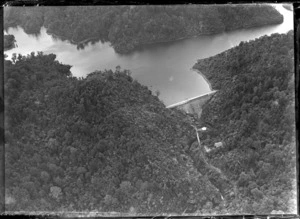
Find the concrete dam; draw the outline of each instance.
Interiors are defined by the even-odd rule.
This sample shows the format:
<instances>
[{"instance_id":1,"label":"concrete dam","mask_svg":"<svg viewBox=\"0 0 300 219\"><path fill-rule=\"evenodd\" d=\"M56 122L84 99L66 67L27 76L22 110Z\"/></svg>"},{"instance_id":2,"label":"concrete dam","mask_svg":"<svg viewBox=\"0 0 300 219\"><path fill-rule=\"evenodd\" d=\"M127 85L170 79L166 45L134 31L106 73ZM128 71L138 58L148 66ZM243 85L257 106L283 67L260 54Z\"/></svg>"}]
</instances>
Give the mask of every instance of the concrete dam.
<instances>
[{"instance_id":1,"label":"concrete dam","mask_svg":"<svg viewBox=\"0 0 300 219\"><path fill-rule=\"evenodd\" d=\"M212 96L218 91L216 90L191 98L168 106L166 107L169 108L176 108L182 110L187 113L192 114L197 114L197 115L199 119L202 113L202 108L205 103L212 98Z\"/></svg>"}]
</instances>

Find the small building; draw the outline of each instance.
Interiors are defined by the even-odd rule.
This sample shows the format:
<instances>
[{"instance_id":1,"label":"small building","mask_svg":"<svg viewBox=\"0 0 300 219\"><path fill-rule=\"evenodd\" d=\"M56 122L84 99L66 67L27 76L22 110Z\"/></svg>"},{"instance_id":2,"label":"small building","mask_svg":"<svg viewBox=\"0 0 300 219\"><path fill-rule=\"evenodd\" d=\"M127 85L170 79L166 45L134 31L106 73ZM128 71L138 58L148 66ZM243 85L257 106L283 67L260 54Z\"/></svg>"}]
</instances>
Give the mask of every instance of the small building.
<instances>
[{"instance_id":1,"label":"small building","mask_svg":"<svg viewBox=\"0 0 300 219\"><path fill-rule=\"evenodd\" d=\"M216 142L214 145L215 148L218 148L223 147L223 143L221 142Z\"/></svg>"}]
</instances>

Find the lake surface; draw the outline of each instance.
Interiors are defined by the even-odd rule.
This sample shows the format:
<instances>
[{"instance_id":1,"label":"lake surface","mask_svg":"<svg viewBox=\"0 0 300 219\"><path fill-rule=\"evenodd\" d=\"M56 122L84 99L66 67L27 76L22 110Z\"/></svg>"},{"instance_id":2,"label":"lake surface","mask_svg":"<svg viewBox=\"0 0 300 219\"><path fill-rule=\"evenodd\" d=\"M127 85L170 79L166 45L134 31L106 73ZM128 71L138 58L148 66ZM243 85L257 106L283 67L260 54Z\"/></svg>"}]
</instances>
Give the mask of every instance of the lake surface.
<instances>
[{"instance_id":1,"label":"lake surface","mask_svg":"<svg viewBox=\"0 0 300 219\"><path fill-rule=\"evenodd\" d=\"M64 64L72 65L71 71L74 76L79 77L85 77L87 74L96 70L113 69L120 64L122 69L128 69L132 72L132 76L141 83L148 86L153 91L160 90L160 99L167 105L173 104L180 101L206 93L210 91L209 85L203 77L191 69L198 59L206 58L217 54L238 45L242 41L249 41L264 35L270 35L273 33L285 33L293 29L293 12L287 10L280 5L275 5L276 9L285 16L283 24L235 31L213 35L199 37L171 42L148 45L128 55L120 55L115 52L109 43L104 43L98 42L94 44L90 43L83 49L78 50L76 46L67 41L58 40L47 34L45 28L42 28L40 36L27 35L22 28L10 28L7 33L15 35L18 47L5 52L9 59L13 53L19 53L23 55L29 54L33 51L42 51L46 54L53 53L57 55L57 60Z\"/></svg>"}]
</instances>

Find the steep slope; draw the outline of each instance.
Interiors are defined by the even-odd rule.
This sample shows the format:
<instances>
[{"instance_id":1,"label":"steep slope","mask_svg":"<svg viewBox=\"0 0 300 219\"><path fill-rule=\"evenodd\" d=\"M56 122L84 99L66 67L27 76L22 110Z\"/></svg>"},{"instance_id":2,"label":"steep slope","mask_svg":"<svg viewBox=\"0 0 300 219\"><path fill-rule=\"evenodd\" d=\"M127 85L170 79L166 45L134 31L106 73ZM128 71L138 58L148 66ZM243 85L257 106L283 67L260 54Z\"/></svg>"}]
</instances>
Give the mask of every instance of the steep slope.
<instances>
[{"instance_id":1,"label":"steep slope","mask_svg":"<svg viewBox=\"0 0 300 219\"><path fill-rule=\"evenodd\" d=\"M196 165L186 150L187 142L194 134L188 117L178 111L169 111L148 88L131 79L129 71L114 71L94 72L84 79L78 79L71 76L70 67L56 62L54 54L46 55L39 53L25 57L19 56L5 62L5 71L6 107L5 111L6 125L6 185L7 211L89 211L94 210L106 212L111 211L150 214L194 212L198 209L205 213L222 203L220 192L203 171L199 172Z\"/></svg>"},{"instance_id":2,"label":"steep slope","mask_svg":"<svg viewBox=\"0 0 300 219\"><path fill-rule=\"evenodd\" d=\"M4 28L20 26L29 34L37 34L42 26L47 27L47 32L62 39L66 39L81 46L90 41L109 41L117 53L128 53L141 46L141 45L175 40L208 34L218 33L238 29L256 27L267 25L278 24L283 22L283 16L275 9L271 6L267 5L253 5L183 5L161 6L133 6L73 7L49 7L13 8L5 8L4 24Z\"/></svg>"},{"instance_id":3,"label":"steep slope","mask_svg":"<svg viewBox=\"0 0 300 219\"><path fill-rule=\"evenodd\" d=\"M215 56L198 61L193 67L198 70L211 82L213 89L219 90L214 97L203 109L202 118L203 122L209 122L215 129L217 136L212 136L203 140L204 144L210 145L221 140L227 145L222 149L209 155L209 161L229 176L231 180L236 182L239 192L238 196L229 209L235 210L239 209L243 212L253 213L257 212L269 214L273 209L295 214L296 209L296 189L295 120L295 102L294 69L293 57L294 55L293 34L291 30L288 34L265 36L247 43L243 42L238 46Z\"/></svg>"},{"instance_id":4,"label":"steep slope","mask_svg":"<svg viewBox=\"0 0 300 219\"><path fill-rule=\"evenodd\" d=\"M269 214L274 210L289 213L295 213L296 202L295 151L295 124L293 54L293 32L287 34L267 36L240 45L213 57L198 61L194 67L203 73L218 92L204 108L201 121L194 121L188 116L176 110L166 109L162 102L146 87L133 80L129 71L119 69L92 73L84 79L72 77L69 66L58 62L55 55L32 54L26 57L14 56L11 61L5 61L5 98L6 208L10 211L80 211L123 212L131 214L148 214L153 215L165 213L232 214ZM219 140L226 143L224 148L210 153L205 153L195 140L195 131L191 125L204 125L210 123L211 131L201 137L202 145L210 146Z\"/></svg>"}]
</instances>

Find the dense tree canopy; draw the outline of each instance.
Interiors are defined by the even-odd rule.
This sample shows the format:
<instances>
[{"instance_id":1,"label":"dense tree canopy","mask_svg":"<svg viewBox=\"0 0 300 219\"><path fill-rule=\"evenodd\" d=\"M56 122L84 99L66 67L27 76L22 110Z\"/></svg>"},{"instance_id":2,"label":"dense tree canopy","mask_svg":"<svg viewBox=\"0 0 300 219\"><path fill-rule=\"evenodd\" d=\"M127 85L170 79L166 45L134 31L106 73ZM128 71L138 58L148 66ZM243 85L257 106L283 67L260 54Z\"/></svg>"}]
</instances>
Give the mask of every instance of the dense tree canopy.
<instances>
[{"instance_id":1,"label":"dense tree canopy","mask_svg":"<svg viewBox=\"0 0 300 219\"><path fill-rule=\"evenodd\" d=\"M5 60L5 109L6 193L7 211L79 211L126 212L131 214L192 213L206 214L247 213L269 214L272 210L295 213L296 203L295 151L293 53L293 33L284 35L274 34L238 46L213 57L198 61L194 67L202 72L218 92L203 110L201 121L196 121L184 113L174 109L166 109L164 105L147 87L140 84L130 76L130 71L119 69L93 72L85 78L74 78L70 71L71 66L60 64L54 54L45 55L41 53L26 56L14 55L11 61ZM196 141L191 141L195 136L195 130L190 126L208 122L215 130L209 134L201 136L202 144L211 147L215 142L223 141L226 147L205 154Z\"/></svg>"},{"instance_id":2,"label":"dense tree canopy","mask_svg":"<svg viewBox=\"0 0 300 219\"><path fill-rule=\"evenodd\" d=\"M163 103L144 86L132 79L129 71L123 70L97 72L91 73L86 79L78 79L71 76L70 67L56 62L54 54L46 55L33 53L27 57L14 56L12 61L5 61L6 117L6 196L16 201L7 206L8 210L75 211L84 210L113 211L152 214L164 212L174 212L181 213L188 209L195 210L209 203L219 204L221 200L219 191L209 179L198 172L185 149L186 141L193 134L189 119L183 113L166 109Z\"/></svg>"},{"instance_id":3,"label":"dense tree canopy","mask_svg":"<svg viewBox=\"0 0 300 219\"><path fill-rule=\"evenodd\" d=\"M214 97L204 108L201 119L212 124L218 130L218 134L225 143L227 147L218 153L214 153L211 157L210 162L219 167L234 181L236 181L240 191L240 200L245 211L257 210L266 213L271 209L290 211L294 210L296 196L295 171L296 160L295 149L295 103L293 34L291 30L287 35L274 34L270 36L264 36L254 41L240 43L240 45L215 56L198 61L193 67L202 72L211 83L213 88L219 90ZM206 143L210 145L216 139L206 139ZM246 204L243 200L248 200Z\"/></svg>"},{"instance_id":4,"label":"dense tree canopy","mask_svg":"<svg viewBox=\"0 0 300 219\"><path fill-rule=\"evenodd\" d=\"M218 6L206 5L183 5L161 6L105 6L93 7L89 6L75 7L43 7L17 8L5 8L4 24L4 28L20 26L29 34L37 34L42 26L47 27L47 32L62 39L66 39L81 46L90 41L110 41L117 53L128 53L143 45L151 43L169 41L196 36L223 32L236 29L247 28L280 23L283 21L283 16L275 9L271 6L267 5L222 5Z\"/></svg>"}]
</instances>

